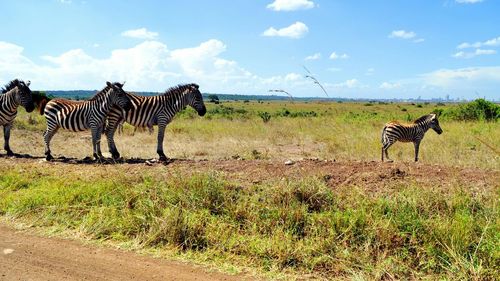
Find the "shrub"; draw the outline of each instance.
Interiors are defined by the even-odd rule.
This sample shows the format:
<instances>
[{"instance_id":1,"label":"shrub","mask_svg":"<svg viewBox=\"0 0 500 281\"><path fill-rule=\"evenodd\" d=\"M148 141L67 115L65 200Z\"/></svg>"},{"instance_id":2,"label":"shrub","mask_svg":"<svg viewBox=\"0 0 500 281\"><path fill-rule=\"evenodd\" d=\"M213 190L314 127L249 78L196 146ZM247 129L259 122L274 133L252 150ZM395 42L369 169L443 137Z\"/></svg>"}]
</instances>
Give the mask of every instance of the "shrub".
<instances>
[{"instance_id":1,"label":"shrub","mask_svg":"<svg viewBox=\"0 0 500 281\"><path fill-rule=\"evenodd\" d=\"M268 123L266 122L270 121L271 118L271 114L267 112L258 112L259 117L261 117L264 123Z\"/></svg>"},{"instance_id":2,"label":"shrub","mask_svg":"<svg viewBox=\"0 0 500 281\"><path fill-rule=\"evenodd\" d=\"M497 121L500 117L500 106L494 103L488 101L484 99L477 99L469 103L461 105L454 109L450 109L444 112L444 115L452 119L462 121L473 121L477 120L492 121Z\"/></svg>"}]
</instances>

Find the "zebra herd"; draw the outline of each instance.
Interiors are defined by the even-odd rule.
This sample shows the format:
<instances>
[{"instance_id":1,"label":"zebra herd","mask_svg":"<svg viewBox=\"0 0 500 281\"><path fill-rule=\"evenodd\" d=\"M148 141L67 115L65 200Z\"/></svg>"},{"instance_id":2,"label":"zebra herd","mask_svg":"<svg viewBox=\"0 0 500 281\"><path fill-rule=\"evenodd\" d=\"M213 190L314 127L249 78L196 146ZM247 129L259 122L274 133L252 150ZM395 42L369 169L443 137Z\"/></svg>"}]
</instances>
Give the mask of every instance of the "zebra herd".
<instances>
[{"instance_id":1,"label":"zebra herd","mask_svg":"<svg viewBox=\"0 0 500 281\"><path fill-rule=\"evenodd\" d=\"M4 128L4 147L9 157L14 155L9 145L10 133L19 105L23 106L27 112L32 112L37 105L40 110L40 114L44 114L47 122L47 128L43 135L45 144L45 156L48 161L53 159L50 148L50 141L59 128L76 132L90 129L92 137L93 155L95 159L99 161L104 159L100 146L101 135L106 134L109 150L114 159L121 158L114 142L114 134L118 128L124 121L136 127L146 127L151 130L153 126L158 125L157 150L160 161L168 160L163 150L163 141L166 127L172 120L176 113L190 105L200 116L204 116L207 111L198 84L183 84L170 88L161 95L148 97L131 94L123 90L124 83L114 83L106 82L104 89L95 94L91 99L84 101L73 101L59 98L48 100L33 95L29 87L30 83L15 78L2 89L0 96L0 123ZM412 124L404 124L394 121L387 123L384 127L382 133L382 162L386 158L390 161L387 150L393 144L398 141L405 142L413 142L415 149L415 161L418 161L419 144L430 127L439 134L443 133L436 114L429 114L421 117Z\"/></svg>"}]
</instances>

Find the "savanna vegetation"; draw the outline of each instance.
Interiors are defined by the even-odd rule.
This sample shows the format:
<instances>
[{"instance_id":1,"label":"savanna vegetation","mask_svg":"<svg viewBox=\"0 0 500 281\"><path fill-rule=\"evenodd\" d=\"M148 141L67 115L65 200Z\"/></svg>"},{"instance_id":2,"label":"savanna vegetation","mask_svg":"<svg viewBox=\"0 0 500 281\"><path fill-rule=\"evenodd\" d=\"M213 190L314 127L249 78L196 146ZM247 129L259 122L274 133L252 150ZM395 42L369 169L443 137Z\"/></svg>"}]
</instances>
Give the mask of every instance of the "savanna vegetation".
<instances>
[{"instance_id":1,"label":"savanna vegetation","mask_svg":"<svg viewBox=\"0 0 500 281\"><path fill-rule=\"evenodd\" d=\"M190 109L182 111L168 128L165 142L166 154L172 158L209 161L175 162L169 165L119 164L112 165L49 163L37 159L0 158L0 215L4 220L40 228L45 233L68 235L166 257L193 261L231 272L245 271L269 278L285 279L300 278L373 280L378 279L457 279L496 280L500 275L500 218L499 213L500 173L498 105L480 100L467 105L420 103L396 103L370 102L366 103L251 101L207 103L208 113L203 119ZM443 135L428 132L421 145L421 163L412 163L413 145L397 143L389 152L396 163L380 164L380 133L385 122L392 120L408 122L431 112L439 113ZM43 153L42 133L45 126L43 116L21 113L11 138L13 152L41 157ZM156 156L156 136L143 132L133 133L133 128L125 124L124 133L115 137L124 157L152 158ZM53 154L81 158L91 154L90 133L61 133L54 138ZM306 171L300 159L315 159L307 163L312 169ZM284 160L299 161L294 165L285 167ZM370 163L370 170L357 169ZM344 167L354 170L350 174Z\"/></svg>"}]
</instances>

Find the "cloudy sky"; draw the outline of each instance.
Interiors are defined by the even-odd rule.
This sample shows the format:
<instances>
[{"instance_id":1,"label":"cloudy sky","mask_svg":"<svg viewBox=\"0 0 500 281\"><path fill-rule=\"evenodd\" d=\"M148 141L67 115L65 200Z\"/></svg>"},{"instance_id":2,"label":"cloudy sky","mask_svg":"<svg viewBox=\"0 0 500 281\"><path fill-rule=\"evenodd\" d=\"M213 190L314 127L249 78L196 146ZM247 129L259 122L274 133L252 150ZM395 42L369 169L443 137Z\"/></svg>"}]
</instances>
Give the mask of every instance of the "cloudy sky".
<instances>
[{"instance_id":1,"label":"cloudy sky","mask_svg":"<svg viewBox=\"0 0 500 281\"><path fill-rule=\"evenodd\" d=\"M283 89L295 96L325 96L321 89L308 77L307 69L322 83L331 97L370 98L432 98L445 97L474 99L478 96L500 101L500 0L415 0L411 1L297 0L193 0L173 1L21 0L1 0L0 35L0 84L17 77L32 81L32 88L48 90L101 89L107 81L126 81L126 89L133 91L162 91L178 83L197 82L204 92L235 94L268 94L270 89Z\"/></svg>"}]
</instances>

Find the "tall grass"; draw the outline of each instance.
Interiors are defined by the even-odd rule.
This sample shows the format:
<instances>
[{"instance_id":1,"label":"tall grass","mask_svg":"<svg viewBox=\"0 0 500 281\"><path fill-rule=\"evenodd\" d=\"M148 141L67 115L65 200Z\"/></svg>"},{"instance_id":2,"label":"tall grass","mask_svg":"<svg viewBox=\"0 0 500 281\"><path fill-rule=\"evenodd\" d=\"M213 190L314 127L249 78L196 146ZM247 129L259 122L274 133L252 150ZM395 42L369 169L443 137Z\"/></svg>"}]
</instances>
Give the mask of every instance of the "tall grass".
<instances>
[{"instance_id":1,"label":"tall grass","mask_svg":"<svg viewBox=\"0 0 500 281\"><path fill-rule=\"evenodd\" d=\"M455 184L448 191L417 186L413 183L401 184L396 190L369 192L364 187L352 186L331 190L321 179L279 180L266 184L257 184L244 188L235 183L226 181L222 175L214 172L189 176L177 174L163 181L151 175L131 176L124 172L116 172L114 179L92 179L75 177L70 173L70 179L44 173L43 168L32 166L29 173L14 170L0 173L0 215L27 222L35 226L48 226L75 231L93 239L110 240L119 243L131 243L145 249L167 250L178 255L214 263L230 261L237 266L258 268L261 272L295 274L309 273L317 277L363 277L367 279L407 278L494 279L500 275L499 232L498 186L481 190Z\"/></svg>"}]
</instances>

